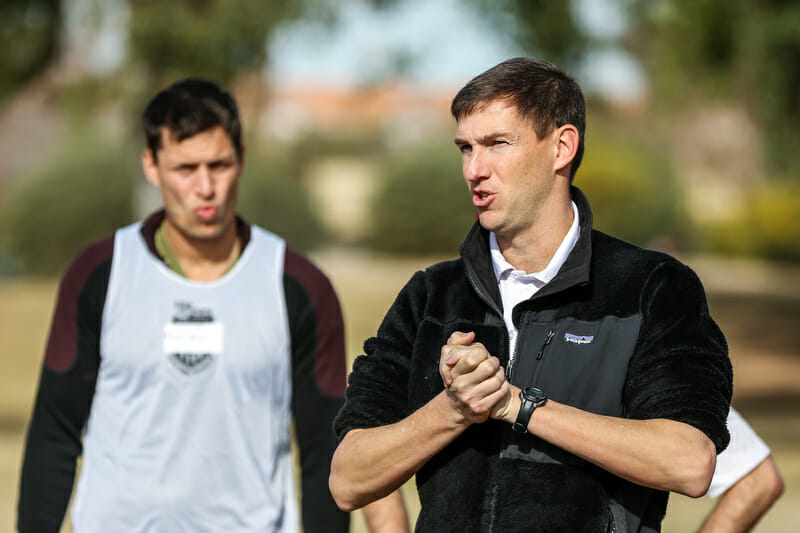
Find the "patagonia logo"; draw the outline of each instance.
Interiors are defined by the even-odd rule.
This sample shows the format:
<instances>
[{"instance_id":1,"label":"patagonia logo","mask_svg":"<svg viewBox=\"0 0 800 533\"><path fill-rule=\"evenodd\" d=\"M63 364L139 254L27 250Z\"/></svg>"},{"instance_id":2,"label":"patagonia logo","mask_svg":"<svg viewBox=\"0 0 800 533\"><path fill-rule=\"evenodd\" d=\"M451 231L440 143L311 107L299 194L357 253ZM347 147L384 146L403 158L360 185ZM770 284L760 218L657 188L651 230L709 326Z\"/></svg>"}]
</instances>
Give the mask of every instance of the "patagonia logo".
<instances>
[{"instance_id":1,"label":"patagonia logo","mask_svg":"<svg viewBox=\"0 0 800 533\"><path fill-rule=\"evenodd\" d=\"M588 344L594 341L594 336L589 336L577 335L569 333L565 333L564 337L565 341L577 344Z\"/></svg>"}]
</instances>

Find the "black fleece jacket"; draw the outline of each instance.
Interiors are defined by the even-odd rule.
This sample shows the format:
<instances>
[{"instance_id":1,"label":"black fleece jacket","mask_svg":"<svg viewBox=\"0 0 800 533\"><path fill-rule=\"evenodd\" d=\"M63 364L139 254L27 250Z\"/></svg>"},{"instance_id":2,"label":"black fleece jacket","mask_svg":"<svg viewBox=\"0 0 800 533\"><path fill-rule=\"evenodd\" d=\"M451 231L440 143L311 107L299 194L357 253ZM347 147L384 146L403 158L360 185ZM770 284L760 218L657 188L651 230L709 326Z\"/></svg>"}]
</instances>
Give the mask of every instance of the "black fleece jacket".
<instances>
[{"instance_id":1,"label":"black fleece jacket","mask_svg":"<svg viewBox=\"0 0 800 533\"><path fill-rule=\"evenodd\" d=\"M512 312L520 331L513 365L509 369L508 336L502 317L502 305L489 254L488 233L477 222L461 247L461 259L437 264L414 275L398 296L375 336L365 343L366 354L355 361L343 407L333 425L340 439L351 429L387 425L403 419L444 390L438 367L441 347L454 330L471 331L505 367L512 383L520 387L537 386L557 401L598 414L639 419L665 418L688 423L704 432L721 452L729 438L725 423L732 392L732 372L725 339L708 313L704 290L695 273L668 255L642 249L593 230L590 206L581 192L574 187L571 194L580 212L580 239L555 279ZM515 433L507 423L493 420L473 425L425 464L416 475L421 507L416 530L425 532L604 531L658 531L666 509L668 493L632 484L534 436Z\"/></svg>"}]
</instances>

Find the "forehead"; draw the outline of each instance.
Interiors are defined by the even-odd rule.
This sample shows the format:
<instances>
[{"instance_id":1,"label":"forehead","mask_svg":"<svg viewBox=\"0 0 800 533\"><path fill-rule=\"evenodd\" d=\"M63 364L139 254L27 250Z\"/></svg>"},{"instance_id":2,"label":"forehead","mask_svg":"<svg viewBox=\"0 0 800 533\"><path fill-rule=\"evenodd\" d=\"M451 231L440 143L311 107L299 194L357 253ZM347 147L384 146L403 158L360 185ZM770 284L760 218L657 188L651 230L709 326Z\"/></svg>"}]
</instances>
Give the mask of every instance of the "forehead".
<instances>
[{"instance_id":1,"label":"forehead","mask_svg":"<svg viewBox=\"0 0 800 533\"><path fill-rule=\"evenodd\" d=\"M473 133L487 133L483 130L511 130L518 131L524 129L533 129L527 120L523 119L515 105L505 100L493 100L475 107L471 113L460 118L457 122L457 131L460 135Z\"/></svg>"},{"instance_id":2,"label":"forehead","mask_svg":"<svg viewBox=\"0 0 800 533\"><path fill-rule=\"evenodd\" d=\"M159 157L182 159L201 159L230 157L236 155L233 142L225 130L221 126L217 126L180 140L177 139L167 127L161 129L161 147L158 151Z\"/></svg>"}]
</instances>

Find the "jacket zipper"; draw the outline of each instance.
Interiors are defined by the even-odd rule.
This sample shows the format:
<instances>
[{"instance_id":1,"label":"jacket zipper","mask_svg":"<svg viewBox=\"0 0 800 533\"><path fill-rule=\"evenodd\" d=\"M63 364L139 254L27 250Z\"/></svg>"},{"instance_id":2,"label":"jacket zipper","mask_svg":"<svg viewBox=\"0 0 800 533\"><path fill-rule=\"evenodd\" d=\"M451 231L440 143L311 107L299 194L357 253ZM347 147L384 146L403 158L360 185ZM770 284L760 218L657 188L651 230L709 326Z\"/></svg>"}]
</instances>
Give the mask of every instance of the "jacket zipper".
<instances>
[{"instance_id":1,"label":"jacket zipper","mask_svg":"<svg viewBox=\"0 0 800 533\"><path fill-rule=\"evenodd\" d=\"M484 302L502 318L503 314L497 305L485 291L480 289L478 285L474 280L471 269L466 260L464 260L465 269L468 280L473 289ZM492 493L489 504L490 523L489 524L490 532L494 531L494 522L497 493L497 487L495 483L492 488ZM507 353L509 350L509 343L508 334L504 326L504 348ZM513 366L513 360L509 352L509 367L506 371L507 377L510 380L511 367Z\"/></svg>"},{"instance_id":2,"label":"jacket zipper","mask_svg":"<svg viewBox=\"0 0 800 533\"><path fill-rule=\"evenodd\" d=\"M536 357L537 362L543 359L545 352L547 348L551 343L556 334L555 330L549 330L547 335L542 346L539 351ZM537 384L539 375L543 366L540 362L536 367L532 381L533 386Z\"/></svg>"},{"instance_id":3,"label":"jacket zipper","mask_svg":"<svg viewBox=\"0 0 800 533\"><path fill-rule=\"evenodd\" d=\"M480 288L474 280L466 261L464 261L465 265L466 274L469 282L472 287L482 300L486 303L502 318L503 315L496 303L489 296L485 291Z\"/></svg>"},{"instance_id":4,"label":"jacket zipper","mask_svg":"<svg viewBox=\"0 0 800 533\"><path fill-rule=\"evenodd\" d=\"M616 522L613 511L609 508L609 524L607 529L607 533L617 533L617 529Z\"/></svg>"},{"instance_id":5,"label":"jacket zipper","mask_svg":"<svg viewBox=\"0 0 800 533\"><path fill-rule=\"evenodd\" d=\"M543 358L544 352L547 346L551 343L552 339L555 335L555 331L551 329L548 333L544 343L542 347L538 353L536 358L537 360L541 360Z\"/></svg>"},{"instance_id":6,"label":"jacket zipper","mask_svg":"<svg viewBox=\"0 0 800 533\"><path fill-rule=\"evenodd\" d=\"M469 268L465 262L466 272L469 283L473 289L484 302L502 318L503 314L497 305L484 291L480 289L474 280ZM504 333L503 337L504 343L503 347L504 351L508 352L510 343L507 331L503 328ZM508 367L506 370L506 375L507 379L510 379L511 371L514 359L509 352L509 362ZM516 347L514 355L516 355Z\"/></svg>"},{"instance_id":7,"label":"jacket zipper","mask_svg":"<svg viewBox=\"0 0 800 533\"><path fill-rule=\"evenodd\" d=\"M510 382L514 365L517 359L518 350L519 346L519 339L515 346L514 353L510 355L509 362L506 371L506 379ZM506 338L508 335L506 331Z\"/></svg>"}]
</instances>

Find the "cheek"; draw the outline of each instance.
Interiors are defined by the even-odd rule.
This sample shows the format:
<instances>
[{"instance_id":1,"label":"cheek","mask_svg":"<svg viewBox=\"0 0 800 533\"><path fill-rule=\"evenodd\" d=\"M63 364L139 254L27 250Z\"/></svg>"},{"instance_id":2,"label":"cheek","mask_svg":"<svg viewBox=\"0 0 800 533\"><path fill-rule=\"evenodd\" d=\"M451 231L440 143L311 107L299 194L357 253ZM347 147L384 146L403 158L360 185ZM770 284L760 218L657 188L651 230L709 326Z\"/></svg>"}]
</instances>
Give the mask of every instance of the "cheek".
<instances>
[{"instance_id":1,"label":"cheek","mask_svg":"<svg viewBox=\"0 0 800 533\"><path fill-rule=\"evenodd\" d=\"M163 186L162 189L165 194L176 202L180 203L184 203L186 198L188 195L188 187L184 186L181 186L181 184L170 184L167 186Z\"/></svg>"},{"instance_id":2,"label":"cheek","mask_svg":"<svg viewBox=\"0 0 800 533\"><path fill-rule=\"evenodd\" d=\"M225 198L228 203L235 201L238 191L238 176L234 176L234 177L227 179L221 181L220 186L220 192Z\"/></svg>"}]
</instances>

